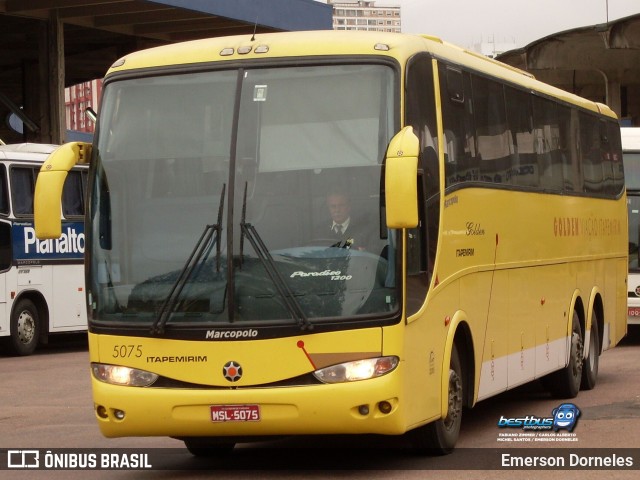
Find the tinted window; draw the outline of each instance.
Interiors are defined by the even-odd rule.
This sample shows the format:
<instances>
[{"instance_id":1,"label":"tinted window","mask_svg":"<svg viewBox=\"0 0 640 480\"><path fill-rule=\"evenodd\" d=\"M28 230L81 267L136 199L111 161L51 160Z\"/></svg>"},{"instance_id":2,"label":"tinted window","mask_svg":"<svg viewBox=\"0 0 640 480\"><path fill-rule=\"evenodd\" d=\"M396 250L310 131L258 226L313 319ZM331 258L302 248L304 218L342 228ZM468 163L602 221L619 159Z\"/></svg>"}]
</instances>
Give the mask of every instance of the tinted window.
<instances>
[{"instance_id":1,"label":"tinted window","mask_svg":"<svg viewBox=\"0 0 640 480\"><path fill-rule=\"evenodd\" d=\"M33 197L35 186L35 180L37 173L35 169L31 167L19 167L13 166L10 171L12 188L13 212L15 216L29 215L33 215Z\"/></svg>"},{"instance_id":2,"label":"tinted window","mask_svg":"<svg viewBox=\"0 0 640 480\"><path fill-rule=\"evenodd\" d=\"M505 91L506 111L509 130L514 147L514 151L511 157L511 170L510 181L513 185L533 187L537 187L539 181L537 164L534 149L532 110L530 94L506 86Z\"/></svg>"},{"instance_id":3,"label":"tinted window","mask_svg":"<svg viewBox=\"0 0 640 480\"><path fill-rule=\"evenodd\" d=\"M74 170L68 173L63 189L62 203L63 213L65 217L78 216L84 215L84 194L86 183L86 173Z\"/></svg>"},{"instance_id":4,"label":"tinted window","mask_svg":"<svg viewBox=\"0 0 640 480\"><path fill-rule=\"evenodd\" d=\"M582 160L584 179L584 192L591 193L603 193L605 180L604 174L603 163L606 158L606 152L602 149L601 138L600 121L594 116L582 112L579 114L580 122L580 152Z\"/></svg>"},{"instance_id":5,"label":"tinted window","mask_svg":"<svg viewBox=\"0 0 640 480\"><path fill-rule=\"evenodd\" d=\"M546 190L553 191L561 191L563 187L563 161L562 152L560 149L560 136L559 119L557 109L557 105L549 100L533 96L533 103L534 135L534 146L539 174L539 187Z\"/></svg>"},{"instance_id":6,"label":"tinted window","mask_svg":"<svg viewBox=\"0 0 640 480\"><path fill-rule=\"evenodd\" d=\"M501 84L479 77L473 77L472 81L474 114L476 126L476 139L479 157L480 180L499 184L508 183L508 173L511 168L511 154L515 151L507 126L503 88Z\"/></svg>"},{"instance_id":7,"label":"tinted window","mask_svg":"<svg viewBox=\"0 0 640 480\"><path fill-rule=\"evenodd\" d=\"M7 183L6 170L4 165L0 165L0 214L8 214L9 212L8 187Z\"/></svg>"},{"instance_id":8,"label":"tinted window","mask_svg":"<svg viewBox=\"0 0 640 480\"><path fill-rule=\"evenodd\" d=\"M445 166L446 186L450 186L464 181L479 181L479 167L475 144L473 118L473 111L470 76L467 72L463 72L441 65L440 70L440 78L445 84L441 90L444 94L441 100L445 143Z\"/></svg>"},{"instance_id":9,"label":"tinted window","mask_svg":"<svg viewBox=\"0 0 640 480\"><path fill-rule=\"evenodd\" d=\"M625 173L621 159L620 129L616 121L555 100L545 98L534 92L522 90L449 66L439 65L442 97L442 113L445 142L445 178L447 187L464 182L474 182L530 188L552 193L595 194L615 197L623 190Z\"/></svg>"}]
</instances>

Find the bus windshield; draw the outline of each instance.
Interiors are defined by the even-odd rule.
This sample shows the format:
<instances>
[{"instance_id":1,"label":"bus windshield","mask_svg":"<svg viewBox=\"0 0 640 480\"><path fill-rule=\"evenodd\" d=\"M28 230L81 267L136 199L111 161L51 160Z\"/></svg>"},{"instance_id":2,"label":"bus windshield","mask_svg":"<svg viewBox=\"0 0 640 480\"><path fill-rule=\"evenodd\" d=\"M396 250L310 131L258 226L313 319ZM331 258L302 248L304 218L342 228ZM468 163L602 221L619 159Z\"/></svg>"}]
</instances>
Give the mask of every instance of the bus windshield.
<instances>
[{"instance_id":1,"label":"bus windshield","mask_svg":"<svg viewBox=\"0 0 640 480\"><path fill-rule=\"evenodd\" d=\"M306 327L347 317L357 319L389 318L398 311L395 234L385 228L381 196L382 160L396 124L396 73L388 65L362 64L223 70L126 78L106 83L98 133L92 204L91 259L91 303L94 322L112 325L130 321L153 326L159 330L197 324L250 325L257 322Z\"/></svg>"}]
</instances>

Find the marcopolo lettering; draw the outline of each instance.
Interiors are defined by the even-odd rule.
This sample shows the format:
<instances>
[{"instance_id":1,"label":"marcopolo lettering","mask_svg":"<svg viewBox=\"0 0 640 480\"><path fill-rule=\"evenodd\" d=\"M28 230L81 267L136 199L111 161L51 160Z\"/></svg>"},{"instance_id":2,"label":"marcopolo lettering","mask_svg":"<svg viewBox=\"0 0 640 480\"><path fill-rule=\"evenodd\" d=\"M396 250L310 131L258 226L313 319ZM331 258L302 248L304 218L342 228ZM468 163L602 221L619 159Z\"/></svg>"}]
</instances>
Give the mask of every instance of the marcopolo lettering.
<instances>
[{"instance_id":1,"label":"marcopolo lettering","mask_svg":"<svg viewBox=\"0 0 640 480\"><path fill-rule=\"evenodd\" d=\"M258 331L254 329L244 329L242 330L208 330L206 334L206 339L237 339L254 338L258 336Z\"/></svg>"},{"instance_id":2,"label":"marcopolo lettering","mask_svg":"<svg viewBox=\"0 0 640 480\"><path fill-rule=\"evenodd\" d=\"M84 254L85 248L85 237L84 233L78 233L74 227L67 227L59 239L37 240L34 227L24 227L24 255L66 254L75 253L80 254Z\"/></svg>"}]
</instances>

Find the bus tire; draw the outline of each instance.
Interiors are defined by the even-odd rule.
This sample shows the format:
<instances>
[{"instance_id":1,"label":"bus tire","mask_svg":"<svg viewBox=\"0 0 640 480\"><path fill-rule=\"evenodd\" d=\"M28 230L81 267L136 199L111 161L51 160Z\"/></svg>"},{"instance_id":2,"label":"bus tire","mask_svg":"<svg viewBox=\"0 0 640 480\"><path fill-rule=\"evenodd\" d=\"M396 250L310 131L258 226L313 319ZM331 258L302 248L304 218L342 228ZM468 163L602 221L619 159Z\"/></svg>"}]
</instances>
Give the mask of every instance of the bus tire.
<instances>
[{"instance_id":1,"label":"bus tire","mask_svg":"<svg viewBox=\"0 0 640 480\"><path fill-rule=\"evenodd\" d=\"M553 373L546 379L545 384L555 398L575 398L579 392L582 380L583 360L583 348L584 342L579 320L578 315L574 310L572 322L572 330L569 361L567 366L561 370Z\"/></svg>"},{"instance_id":2,"label":"bus tire","mask_svg":"<svg viewBox=\"0 0 640 480\"><path fill-rule=\"evenodd\" d=\"M595 309L592 314L592 320L590 332L589 351L588 357L584 359L582 370L582 374L581 389L586 390L590 390L594 388L596 384L599 366L600 344L597 313L596 315Z\"/></svg>"},{"instance_id":3,"label":"bus tire","mask_svg":"<svg viewBox=\"0 0 640 480\"><path fill-rule=\"evenodd\" d=\"M444 455L452 452L458 439L462 420L463 400L464 391L462 366L455 343L452 350L449 373L448 408L446 417L418 428L410 432L412 445L415 451L421 454Z\"/></svg>"},{"instance_id":4,"label":"bus tire","mask_svg":"<svg viewBox=\"0 0 640 480\"><path fill-rule=\"evenodd\" d=\"M10 352L15 355L22 356L31 355L37 347L42 328L37 309L31 300L23 298L17 302L12 312L10 322L10 335L8 344Z\"/></svg>"},{"instance_id":5,"label":"bus tire","mask_svg":"<svg viewBox=\"0 0 640 480\"><path fill-rule=\"evenodd\" d=\"M234 442L228 442L230 443L212 441L206 438L192 437L194 438L184 438L183 440L186 448L193 456L200 457L206 457L210 458L223 456L232 452L235 446Z\"/></svg>"}]
</instances>

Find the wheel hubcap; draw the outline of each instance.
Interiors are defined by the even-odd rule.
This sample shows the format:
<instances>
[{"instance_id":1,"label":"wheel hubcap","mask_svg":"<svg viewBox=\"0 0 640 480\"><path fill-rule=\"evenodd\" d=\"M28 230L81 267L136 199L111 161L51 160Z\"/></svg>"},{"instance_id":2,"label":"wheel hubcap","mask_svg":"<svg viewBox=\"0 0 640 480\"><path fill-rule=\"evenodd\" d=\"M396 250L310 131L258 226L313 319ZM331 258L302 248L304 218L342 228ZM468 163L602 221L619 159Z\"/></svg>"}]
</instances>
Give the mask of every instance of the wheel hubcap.
<instances>
[{"instance_id":1,"label":"wheel hubcap","mask_svg":"<svg viewBox=\"0 0 640 480\"><path fill-rule=\"evenodd\" d=\"M26 344L30 343L33 339L35 334L35 322L33 318L28 311L24 311L19 314L17 325L17 329L18 337L21 343Z\"/></svg>"},{"instance_id":2,"label":"wheel hubcap","mask_svg":"<svg viewBox=\"0 0 640 480\"><path fill-rule=\"evenodd\" d=\"M572 335L572 343L573 365L573 371L574 377L579 378L581 377L583 360L583 344L582 339L579 332L574 331Z\"/></svg>"},{"instance_id":3,"label":"wheel hubcap","mask_svg":"<svg viewBox=\"0 0 640 480\"><path fill-rule=\"evenodd\" d=\"M455 371L451 369L449 375L448 413L443 422L445 427L449 430L455 425L461 414L462 408L462 383L460 377Z\"/></svg>"}]
</instances>

